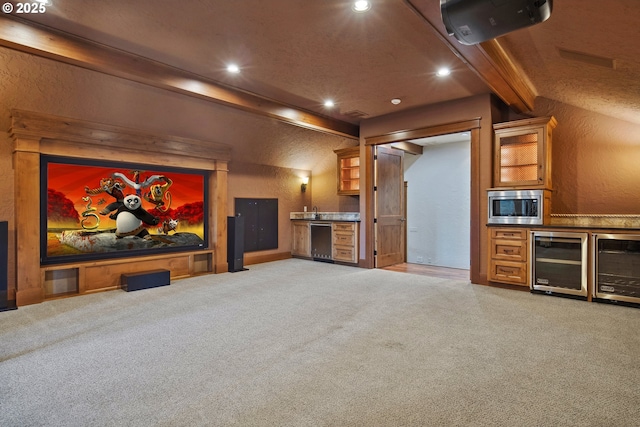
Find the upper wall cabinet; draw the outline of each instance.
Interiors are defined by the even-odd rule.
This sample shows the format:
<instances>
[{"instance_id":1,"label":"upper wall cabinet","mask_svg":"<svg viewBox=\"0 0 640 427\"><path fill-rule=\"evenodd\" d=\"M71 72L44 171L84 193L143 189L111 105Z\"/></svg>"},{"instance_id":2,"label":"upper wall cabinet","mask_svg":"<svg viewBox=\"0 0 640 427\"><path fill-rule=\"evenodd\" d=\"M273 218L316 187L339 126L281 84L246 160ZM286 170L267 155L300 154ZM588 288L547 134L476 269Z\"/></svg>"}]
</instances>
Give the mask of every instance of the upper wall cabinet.
<instances>
[{"instance_id":1,"label":"upper wall cabinet","mask_svg":"<svg viewBox=\"0 0 640 427\"><path fill-rule=\"evenodd\" d=\"M333 151L337 154L337 195L359 195L360 185L360 147L357 146Z\"/></svg>"},{"instance_id":2,"label":"upper wall cabinet","mask_svg":"<svg viewBox=\"0 0 640 427\"><path fill-rule=\"evenodd\" d=\"M551 151L552 131L558 123L554 117L542 117L494 124L495 139L494 154L494 187L525 188L539 188L552 189L551 174Z\"/></svg>"}]
</instances>

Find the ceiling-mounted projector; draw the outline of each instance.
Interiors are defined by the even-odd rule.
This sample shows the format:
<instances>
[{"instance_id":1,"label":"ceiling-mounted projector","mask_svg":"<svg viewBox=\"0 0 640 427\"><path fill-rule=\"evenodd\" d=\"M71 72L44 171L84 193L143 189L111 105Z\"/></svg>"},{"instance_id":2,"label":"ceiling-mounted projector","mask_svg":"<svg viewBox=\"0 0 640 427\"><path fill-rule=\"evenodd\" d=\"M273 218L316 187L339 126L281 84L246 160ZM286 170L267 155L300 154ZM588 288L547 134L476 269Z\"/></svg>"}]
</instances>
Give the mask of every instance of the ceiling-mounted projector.
<instances>
[{"instance_id":1,"label":"ceiling-mounted projector","mask_svg":"<svg viewBox=\"0 0 640 427\"><path fill-rule=\"evenodd\" d=\"M552 0L440 0L442 19L448 33L453 36L462 44L471 45L486 41L516 30L543 22L550 17L552 9Z\"/></svg>"}]
</instances>

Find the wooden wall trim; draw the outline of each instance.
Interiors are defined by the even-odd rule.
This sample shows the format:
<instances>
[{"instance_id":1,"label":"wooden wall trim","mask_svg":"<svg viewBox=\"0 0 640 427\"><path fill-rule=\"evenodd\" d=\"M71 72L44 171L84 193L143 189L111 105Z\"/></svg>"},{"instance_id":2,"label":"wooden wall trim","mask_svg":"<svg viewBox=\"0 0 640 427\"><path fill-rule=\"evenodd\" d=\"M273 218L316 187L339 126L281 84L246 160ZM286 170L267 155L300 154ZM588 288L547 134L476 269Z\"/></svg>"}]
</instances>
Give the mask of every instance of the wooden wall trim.
<instances>
[{"instance_id":1,"label":"wooden wall trim","mask_svg":"<svg viewBox=\"0 0 640 427\"><path fill-rule=\"evenodd\" d=\"M365 237L365 257L359 261L359 265L365 268L375 268L375 259L374 255L375 247L375 226L373 221L375 216L374 185L374 165L375 145L365 146L365 160L364 164L365 170L365 187L360 189L366 193L365 205L366 213L366 220L365 224L361 224L361 227L365 227L366 232L364 233Z\"/></svg>"},{"instance_id":2,"label":"wooden wall trim","mask_svg":"<svg viewBox=\"0 0 640 427\"><path fill-rule=\"evenodd\" d=\"M209 242L215 242L214 262L214 273L222 273L228 271L227 247L227 234L228 170L227 163L219 162L217 170L210 174L209 179L209 185L211 196L209 215L210 219L209 238Z\"/></svg>"},{"instance_id":3,"label":"wooden wall trim","mask_svg":"<svg viewBox=\"0 0 640 427\"><path fill-rule=\"evenodd\" d=\"M16 240L16 266L15 270L16 280L16 302L18 306L40 302L44 299L45 292L41 284L40 259L40 209L34 207L34 202L40 195L40 155L36 152L30 151L14 152L13 161L15 171L14 176L14 197ZM22 145L33 147L35 140L21 141Z\"/></svg>"},{"instance_id":4,"label":"wooden wall trim","mask_svg":"<svg viewBox=\"0 0 640 427\"><path fill-rule=\"evenodd\" d=\"M432 126L416 129L396 131L385 134L365 138L365 145L376 145L406 141L410 140L454 133L466 131L473 129L480 128L480 117L468 120L460 121Z\"/></svg>"},{"instance_id":5,"label":"wooden wall trim","mask_svg":"<svg viewBox=\"0 0 640 427\"><path fill-rule=\"evenodd\" d=\"M293 258L290 251L286 251L284 252L279 252L266 254L252 253L245 253L243 262L245 266L250 265L263 263L276 261Z\"/></svg>"},{"instance_id":6,"label":"wooden wall trim","mask_svg":"<svg viewBox=\"0 0 640 427\"><path fill-rule=\"evenodd\" d=\"M158 135L133 129L46 114L14 109L11 112L11 126L10 133L18 142L15 146L16 150L25 151L37 149L29 145L29 141L40 140L42 146L47 141L51 145L63 144L72 145L89 150L102 149L106 147L120 151L138 153L142 151L148 151L145 155L149 160L153 160L152 156L148 156L148 152L180 157L185 156L210 160L230 160L231 147L227 145L215 142L198 140L174 136ZM44 147L38 146L37 151L41 151ZM73 151L67 152L73 156Z\"/></svg>"},{"instance_id":7,"label":"wooden wall trim","mask_svg":"<svg viewBox=\"0 0 640 427\"><path fill-rule=\"evenodd\" d=\"M470 211L471 215L470 222L470 279L472 283L486 283L486 274L483 279L481 272L481 262L485 261L481 256L482 236L486 236L486 231L480 232L481 228L485 227L481 220L482 216L480 213L483 205L482 201L486 194L480 185L481 181L480 170L481 170L480 161L481 152L480 147L480 128L474 128L470 130L470 143L471 147L470 160L470 167L471 171L470 178Z\"/></svg>"},{"instance_id":8,"label":"wooden wall trim","mask_svg":"<svg viewBox=\"0 0 640 427\"><path fill-rule=\"evenodd\" d=\"M354 139L358 139L359 127L353 124L316 114L247 92L229 87L195 74L79 37L9 15L0 15L0 45L16 50L111 75L163 89L202 99L306 128Z\"/></svg>"}]
</instances>

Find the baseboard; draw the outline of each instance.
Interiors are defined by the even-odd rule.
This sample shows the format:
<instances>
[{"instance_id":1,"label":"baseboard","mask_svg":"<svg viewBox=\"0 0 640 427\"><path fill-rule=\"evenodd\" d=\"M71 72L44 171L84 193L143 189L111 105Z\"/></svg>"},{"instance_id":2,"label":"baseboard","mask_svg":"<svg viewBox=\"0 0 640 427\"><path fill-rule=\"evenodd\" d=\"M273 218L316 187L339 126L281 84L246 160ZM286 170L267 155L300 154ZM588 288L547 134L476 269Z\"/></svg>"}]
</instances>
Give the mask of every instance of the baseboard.
<instances>
[{"instance_id":1,"label":"baseboard","mask_svg":"<svg viewBox=\"0 0 640 427\"><path fill-rule=\"evenodd\" d=\"M21 306L35 304L40 303L44 301L44 292L42 288L27 288L29 289L19 290L16 293L16 302L17 306Z\"/></svg>"},{"instance_id":2,"label":"baseboard","mask_svg":"<svg viewBox=\"0 0 640 427\"><path fill-rule=\"evenodd\" d=\"M262 263L275 261L287 259L291 258L291 252L287 251L288 252L282 252L266 254L252 254L244 253L244 266L249 265Z\"/></svg>"}]
</instances>

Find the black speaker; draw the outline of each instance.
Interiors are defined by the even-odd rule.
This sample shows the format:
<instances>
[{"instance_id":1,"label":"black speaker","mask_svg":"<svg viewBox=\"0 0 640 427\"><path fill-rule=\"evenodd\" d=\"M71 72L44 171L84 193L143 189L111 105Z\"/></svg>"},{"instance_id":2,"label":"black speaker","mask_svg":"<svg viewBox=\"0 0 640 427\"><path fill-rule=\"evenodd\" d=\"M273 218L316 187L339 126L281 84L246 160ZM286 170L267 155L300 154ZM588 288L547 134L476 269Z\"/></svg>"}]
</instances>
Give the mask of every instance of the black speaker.
<instances>
[{"instance_id":1,"label":"black speaker","mask_svg":"<svg viewBox=\"0 0 640 427\"><path fill-rule=\"evenodd\" d=\"M243 268L244 246L244 217L237 215L239 216L228 217L227 230L227 254L228 268L229 272L237 272L247 270Z\"/></svg>"},{"instance_id":2,"label":"black speaker","mask_svg":"<svg viewBox=\"0 0 640 427\"><path fill-rule=\"evenodd\" d=\"M0 311L12 310L15 309L15 301L9 301L8 298L8 222L2 221L0 224Z\"/></svg>"},{"instance_id":3,"label":"black speaker","mask_svg":"<svg viewBox=\"0 0 640 427\"><path fill-rule=\"evenodd\" d=\"M472 45L495 38L513 31L543 22L550 17L552 10L552 0L440 0L442 19L448 33L456 38L461 44Z\"/></svg>"},{"instance_id":4,"label":"black speaker","mask_svg":"<svg viewBox=\"0 0 640 427\"><path fill-rule=\"evenodd\" d=\"M128 292L157 287L170 285L170 270L159 269L150 271L134 273L122 274L121 279L121 288Z\"/></svg>"}]
</instances>

